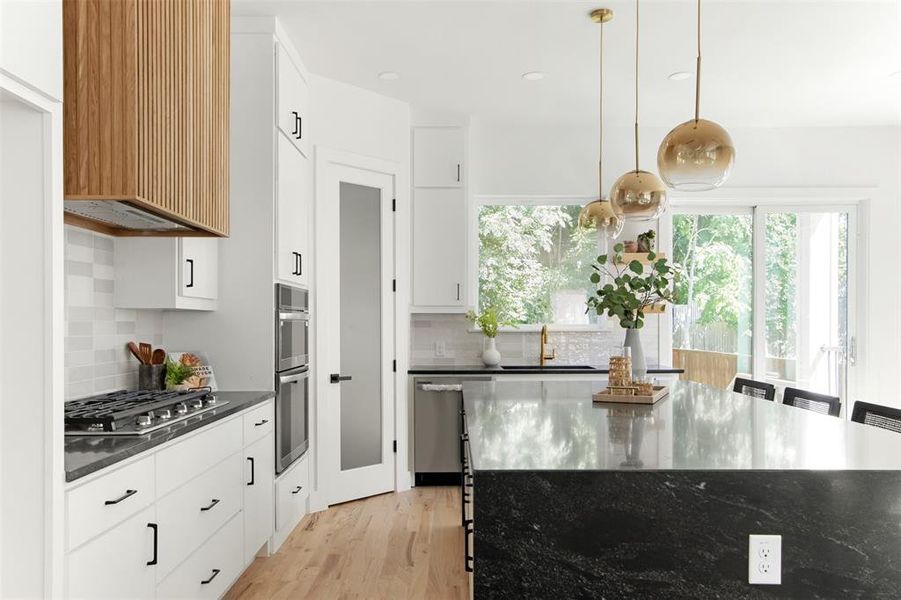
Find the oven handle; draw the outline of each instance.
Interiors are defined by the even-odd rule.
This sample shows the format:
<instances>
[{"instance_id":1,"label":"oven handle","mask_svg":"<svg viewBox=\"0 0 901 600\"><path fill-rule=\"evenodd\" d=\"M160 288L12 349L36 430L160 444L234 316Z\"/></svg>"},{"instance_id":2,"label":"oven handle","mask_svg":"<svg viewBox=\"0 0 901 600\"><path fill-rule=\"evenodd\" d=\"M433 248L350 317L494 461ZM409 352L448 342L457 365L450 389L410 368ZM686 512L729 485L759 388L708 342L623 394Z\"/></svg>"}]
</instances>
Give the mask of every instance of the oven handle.
<instances>
[{"instance_id":1,"label":"oven handle","mask_svg":"<svg viewBox=\"0 0 901 600\"><path fill-rule=\"evenodd\" d=\"M301 373L295 375L285 376L279 376L279 383L281 384L296 383L300 381L309 377L309 372L308 370Z\"/></svg>"},{"instance_id":2,"label":"oven handle","mask_svg":"<svg viewBox=\"0 0 901 600\"><path fill-rule=\"evenodd\" d=\"M310 315L308 311L299 311L297 312L279 312L278 314L279 320L288 321L293 321L302 320L307 321L310 319Z\"/></svg>"}]
</instances>

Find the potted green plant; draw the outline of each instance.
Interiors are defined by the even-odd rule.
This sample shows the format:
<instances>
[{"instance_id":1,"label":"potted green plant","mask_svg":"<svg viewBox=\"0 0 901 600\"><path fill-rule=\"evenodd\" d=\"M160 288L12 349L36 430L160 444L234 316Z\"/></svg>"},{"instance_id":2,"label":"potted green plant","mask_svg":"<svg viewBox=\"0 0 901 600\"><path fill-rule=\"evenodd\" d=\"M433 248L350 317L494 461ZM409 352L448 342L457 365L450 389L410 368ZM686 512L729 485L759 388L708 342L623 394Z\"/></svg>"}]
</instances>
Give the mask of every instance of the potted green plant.
<instances>
[{"instance_id":1,"label":"potted green plant","mask_svg":"<svg viewBox=\"0 0 901 600\"><path fill-rule=\"evenodd\" d=\"M646 264L638 260L632 260L626 265L623 261L623 244L619 243L614 246L613 256L600 255L592 266L590 280L596 287L596 292L587 300L588 310L595 310L596 314L618 319L620 326L626 330L624 346L632 348L633 373L641 378L648 372L640 341L639 331L644 325L645 311L664 302L672 302L673 296L672 286L676 273L665 257L659 257L653 252L647 253Z\"/></svg>"},{"instance_id":2,"label":"potted green plant","mask_svg":"<svg viewBox=\"0 0 901 600\"><path fill-rule=\"evenodd\" d=\"M194 369L189 365L179 362L173 361L167 358L166 363L166 373L165 377L166 389L173 390L185 389L189 387L185 382L194 375Z\"/></svg>"},{"instance_id":3,"label":"potted green plant","mask_svg":"<svg viewBox=\"0 0 901 600\"><path fill-rule=\"evenodd\" d=\"M496 336L501 325L510 325L510 323L499 321L497 313L494 308L488 307L480 315L471 310L466 315L467 319L480 328L487 341L487 348L483 349L482 356L483 363L487 366L496 366L500 364L501 360L501 356L496 347Z\"/></svg>"},{"instance_id":4,"label":"potted green plant","mask_svg":"<svg viewBox=\"0 0 901 600\"><path fill-rule=\"evenodd\" d=\"M649 253L654 251L654 244L656 236L655 230L651 229L644 233L637 235L637 251Z\"/></svg>"}]
</instances>

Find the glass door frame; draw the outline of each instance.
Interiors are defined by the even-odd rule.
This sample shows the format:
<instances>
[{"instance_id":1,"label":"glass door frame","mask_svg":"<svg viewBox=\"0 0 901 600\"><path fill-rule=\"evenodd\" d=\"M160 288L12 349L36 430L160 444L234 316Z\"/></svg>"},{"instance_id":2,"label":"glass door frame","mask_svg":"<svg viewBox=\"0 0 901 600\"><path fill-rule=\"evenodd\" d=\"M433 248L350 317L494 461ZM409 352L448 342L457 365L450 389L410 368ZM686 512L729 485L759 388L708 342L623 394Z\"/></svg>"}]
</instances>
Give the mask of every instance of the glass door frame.
<instances>
[{"instance_id":1,"label":"glass door frame","mask_svg":"<svg viewBox=\"0 0 901 600\"><path fill-rule=\"evenodd\" d=\"M752 307L752 378L765 381L766 341L765 286L757 283L766 281L766 215L776 213L813 213L844 212L848 214L848 333L846 395L842 404L843 418L848 419L858 387L858 374L862 363L860 350L864 347L861 341L861 334L864 330L864 316L860 311L858 302L860 286L866 284L866 266L861 259L866 256L860 233L860 222L865 215L867 196L866 190L840 189L785 190L758 188L736 190L717 190L688 197L680 195L671 198L671 207L667 214L660 218L658 225L659 248L672 257L673 239L672 214L752 215L753 302ZM672 352L672 311L665 311L660 327L661 358L668 348Z\"/></svg>"},{"instance_id":2,"label":"glass door frame","mask_svg":"<svg viewBox=\"0 0 901 600\"><path fill-rule=\"evenodd\" d=\"M816 204L768 203L753 207L753 262L754 282L766 282L766 230L767 216L771 214L790 213L800 214L847 213L847 254L847 272L848 282L847 322L848 328L845 352L846 358L846 389L842 404L842 415L847 419L851 415L850 407L856 391L856 369L850 368L856 365L859 325L860 317L858 311L858 263L860 239L858 227L859 219L857 203L834 203L825 202ZM754 285L753 322L753 354L754 378L765 382L766 366L766 285Z\"/></svg>"}]
</instances>

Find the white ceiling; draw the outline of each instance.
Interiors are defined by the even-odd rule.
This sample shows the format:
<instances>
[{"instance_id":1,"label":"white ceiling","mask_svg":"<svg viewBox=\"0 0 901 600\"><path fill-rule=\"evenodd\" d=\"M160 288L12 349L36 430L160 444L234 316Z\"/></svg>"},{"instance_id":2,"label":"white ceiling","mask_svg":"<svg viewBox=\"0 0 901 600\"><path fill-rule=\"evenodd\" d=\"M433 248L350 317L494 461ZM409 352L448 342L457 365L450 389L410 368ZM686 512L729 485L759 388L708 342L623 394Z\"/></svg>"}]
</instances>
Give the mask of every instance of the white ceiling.
<instances>
[{"instance_id":1,"label":"white ceiling","mask_svg":"<svg viewBox=\"0 0 901 600\"><path fill-rule=\"evenodd\" d=\"M469 0L372 1L233 0L233 13L278 15L311 71L409 102L416 107L449 111L491 120L596 122L598 87L598 27L587 18L588 11L601 5L615 9L615 19L605 26L605 105L607 125L626 125L632 123L634 70L635 3L630 1L591 2L564 0L473 1ZM731 127L754 126L896 125L901 117L901 78L888 75L901 69L901 1L704 1L703 9L702 115ZM676 71L693 71L695 52L694 0L647 0L641 3L641 123L668 127L692 115L694 80L669 81L667 75ZM521 80L522 73L543 70L548 76L537 83ZM383 71L397 71L402 78L384 82L376 76Z\"/></svg>"}]
</instances>

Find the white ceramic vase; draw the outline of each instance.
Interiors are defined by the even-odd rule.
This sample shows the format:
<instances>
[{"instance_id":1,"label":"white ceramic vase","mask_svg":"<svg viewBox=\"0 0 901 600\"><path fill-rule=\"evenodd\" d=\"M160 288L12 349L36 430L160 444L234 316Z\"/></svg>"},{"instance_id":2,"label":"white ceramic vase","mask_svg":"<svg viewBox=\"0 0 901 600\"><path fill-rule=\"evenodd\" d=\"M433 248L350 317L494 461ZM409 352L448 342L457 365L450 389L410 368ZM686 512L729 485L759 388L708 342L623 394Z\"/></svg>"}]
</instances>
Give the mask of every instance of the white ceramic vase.
<instances>
[{"instance_id":1,"label":"white ceramic vase","mask_svg":"<svg viewBox=\"0 0 901 600\"><path fill-rule=\"evenodd\" d=\"M626 329L624 346L631 348L633 378L644 378L647 374L647 367L641 343L639 329Z\"/></svg>"},{"instance_id":2,"label":"white ceramic vase","mask_svg":"<svg viewBox=\"0 0 901 600\"><path fill-rule=\"evenodd\" d=\"M495 367L499 365L501 361L501 355L496 346L496 339L488 336L487 341L487 347L483 350L482 359L485 366L491 367Z\"/></svg>"}]
</instances>

